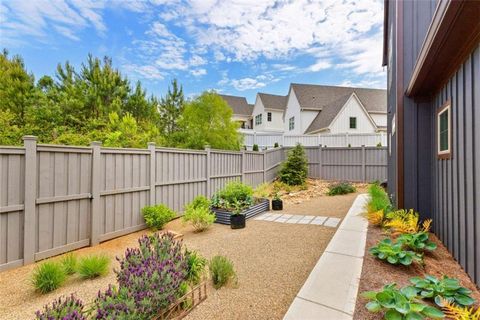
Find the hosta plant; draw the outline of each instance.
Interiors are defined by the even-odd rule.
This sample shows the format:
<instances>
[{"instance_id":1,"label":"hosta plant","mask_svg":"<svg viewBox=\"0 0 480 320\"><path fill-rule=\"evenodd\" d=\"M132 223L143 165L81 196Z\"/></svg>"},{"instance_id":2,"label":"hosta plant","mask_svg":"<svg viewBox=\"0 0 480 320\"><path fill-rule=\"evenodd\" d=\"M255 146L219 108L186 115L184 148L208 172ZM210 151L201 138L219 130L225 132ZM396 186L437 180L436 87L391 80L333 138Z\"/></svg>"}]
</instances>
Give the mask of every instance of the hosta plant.
<instances>
[{"instance_id":1,"label":"hosta plant","mask_svg":"<svg viewBox=\"0 0 480 320\"><path fill-rule=\"evenodd\" d=\"M377 245L370 248L369 252L374 256L381 260L386 260L388 263L396 265L396 264L409 265L413 262L423 263L423 256L415 252L403 249L402 243L398 242L394 243L392 240L387 238L379 242Z\"/></svg>"},{"instance_id":2,"label":"hosta plant","mask_svg":"<svg viewBox=\"0 0 480 320\"><path fill-rule=\"evenodd\" d=\"M36 312L35 317L36 320L52 320L56 319L69 320L87 320L84 311L85 306L83 302L77 298L73 294L70 296L62 297L58 298L51 303L44 306L43 309Z\"/></svg>"},{"instance_id":3,"label":"hosta plant","mask_svg":"<svg viewBox=\"0 0 480 320\"><path fill-rule=\"evenodd\" d=\"M431 299L439 306L444 306L444 300L461 306L469 306L471 305L476 301L470 296L471 290L461 286L458 279L452 278L445 276L440 279L430 275L424 277L426 278L417 277L411 278L410 281L421 297Z\"/></svg>"},{"instance_id":4,"label":"hosta plant","mask_svg":"<svg viewBox=\"0 0 480 320\"><path fill-rule=\"evenodd\" d=\"M425 250L432 251L436 249L437 245L433 242L429 240L429 236L428 232L423 231L415 233L407 234L403 234L398 237L397 241L403 243L404 247L415 251L417 252Z\"/></svg>"},{"instance_id":5,"label":"hosta plant","mask_svg":"<svg viewBox=\"0 0 480 320\"><path fill-rule=\"evenodd\" d=\"M394 283L385 286L382 290L377 292L373 291L365 292L361 295L370 300L366 305L366 307L369 311L374 313L384 311L384 319L391 320L410 320L430 318L435 319L444 318L443 312L434 307L429 306L424 304L418 299L416 290L411 287L407 287L398 289Z\"/></svg>"}]
</instances>

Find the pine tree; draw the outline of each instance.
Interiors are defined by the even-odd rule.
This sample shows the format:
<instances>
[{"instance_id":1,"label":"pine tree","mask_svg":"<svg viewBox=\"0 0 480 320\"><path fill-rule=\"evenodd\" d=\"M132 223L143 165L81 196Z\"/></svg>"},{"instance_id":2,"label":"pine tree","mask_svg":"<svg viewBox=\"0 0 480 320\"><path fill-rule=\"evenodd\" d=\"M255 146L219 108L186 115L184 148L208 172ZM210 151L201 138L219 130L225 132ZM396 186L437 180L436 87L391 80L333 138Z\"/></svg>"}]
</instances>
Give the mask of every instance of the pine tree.
<instances>
[{"instance_id":1,"label":"pine tree","mask_svg":"<svg viewBox=\"0 0 480 320\"><path fill-rule=\"evenodd\" d=\"M165 135L168 137L169 136L178 130L178 121L181 114L183 110L185 102L182 85L179 86L177 80L173 79L171 83L171 88L169 85L168 91L166 96L161 98L159 109L161 126Z\"/></svg>"},{"instance_id":2,"label":"pine tree","mask_svg":"<svg viewBox=\"0 0 480 320\"><path fill-rule=\"evenodd\" d=\"M298 144L289 152L287 160L283 165L279 173L279 177L281 181L289 185L300 185L304 184L307 177L308 164L305 152L303 148L300 144Z\"/></svg>"}]
</instances>

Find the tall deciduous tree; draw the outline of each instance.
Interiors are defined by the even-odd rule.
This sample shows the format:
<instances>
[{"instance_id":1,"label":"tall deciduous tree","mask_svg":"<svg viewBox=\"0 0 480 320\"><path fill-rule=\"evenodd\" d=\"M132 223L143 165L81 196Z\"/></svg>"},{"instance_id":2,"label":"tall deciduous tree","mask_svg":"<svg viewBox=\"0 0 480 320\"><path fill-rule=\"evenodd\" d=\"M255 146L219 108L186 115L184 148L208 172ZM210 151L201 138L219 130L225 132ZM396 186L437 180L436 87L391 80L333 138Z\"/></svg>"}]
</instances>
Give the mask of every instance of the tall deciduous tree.
<instances>
[{"instance_id":1,"label":"tall deciduous tree","mask_svg":"<svg viewBox=\"0 0 480 320\"><path fill-rule=\"evenodd\" d=\"M231 150L239 150L241 143L241 136L238 132L238 124L232 120L232 110L222 98L214 92L204 92L198 97L186 104L179 123L181 129L180 134L180 140L182 145L187 148L202 149L205 145L209 145L213 148Z\"/></svg>"}]
</instances>

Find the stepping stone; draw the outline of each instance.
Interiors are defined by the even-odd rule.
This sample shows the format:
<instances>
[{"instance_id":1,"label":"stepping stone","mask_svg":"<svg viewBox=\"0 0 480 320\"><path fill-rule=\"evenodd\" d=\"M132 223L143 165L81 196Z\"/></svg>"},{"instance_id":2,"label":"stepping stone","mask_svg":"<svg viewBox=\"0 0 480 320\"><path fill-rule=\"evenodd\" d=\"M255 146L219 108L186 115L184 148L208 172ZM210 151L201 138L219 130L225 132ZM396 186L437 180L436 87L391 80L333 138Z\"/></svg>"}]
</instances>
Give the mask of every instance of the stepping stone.
<instances>
[{"instance_id":1,"label":"stepping stone","mask_svg":"<svg viewBox=\"0 0 480 320\"><path fill-rule=\"evenodd\" d=\"M257 217L256 217L255 216L254 220L265 220L263 219L268 218L263 215Z\"/></svg>"},{"instance_id":2,"label":"stepping stone","mask_svg":"<svg viewBox=\"0 0 480 320\"><path fill-rule=\"evenodd\" d=\"M321 225L326 221L327 217L319 216L315 217L312 221L311 224L317 225Z\"/></svg>"},{"instance_id":3,"label":"stepping stone","mask_svg":"<svg viewBox=\"0 0 480 320\"><path fill-rule=\"evenodd\" d=\"M282 217L286 218L290 218L294 216L290 214L283 214Z\"/></svg>"},{"instance_id":4,"label":"stepping stone","mask_svg":"<svg viewBox=\"0 0 480 320\"><path fill-rule=\"evenodd\" d=\"M340 221L340 219L338 218L329 218L325 221L324 226L331 227L336 227Z\"/></svg>"},{"instance_id":5,"label":"stepping stone","mask_svg":"<svg viewBox=\"0 0 480 320\"><path fill-rule=\"evenodd\" d=\"M272 216L268 216L270 217L267 217L263 220L266 221L273 221L279 217Z\"/></svg>"},{"instance_id":6,"label":"stepping stone","mask_svg":"<svg viewBox=\"0 0 480 320\"><path fill-rule=\"evenodd\" d=\"M288 221L288 218L281 217L275 220L275 222L277 222L284 223Z\"/></svg>"}]
</instances>

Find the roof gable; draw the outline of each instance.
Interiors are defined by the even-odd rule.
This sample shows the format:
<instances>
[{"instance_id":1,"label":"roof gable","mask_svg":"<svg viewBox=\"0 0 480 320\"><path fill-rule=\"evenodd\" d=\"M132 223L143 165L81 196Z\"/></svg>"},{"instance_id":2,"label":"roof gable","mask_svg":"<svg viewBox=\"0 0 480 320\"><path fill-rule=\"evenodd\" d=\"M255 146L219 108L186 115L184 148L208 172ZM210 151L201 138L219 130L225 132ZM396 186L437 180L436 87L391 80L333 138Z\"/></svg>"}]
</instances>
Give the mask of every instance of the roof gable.
<instances>
[{"instance_id":1,"label":"roof gable","mask_svg":"<svg viewBox=\"0 0 480 320\"><path fill-rule=\"evenodd\" d=\"M287 96L283 96L270 94L262 93L258 93L258 96L262 102L263 105L265 109L271 109L280 111L284 111L286 109L287 101Z\"/></svg>"},{"instance_id":2,"label":"roof gable","mask_svg":"<svg viewBox=\"0 0 480 320\"><path fill-rule=\"evenodd\" d=\"M228 95L219 94L219 95L230 107L233 111L233 114L238 115L243 115L248 116L252 115L253 107L252 105L248 104L248 103L245 97L234 96Z\"/></svg>"}]
</instances>

